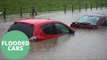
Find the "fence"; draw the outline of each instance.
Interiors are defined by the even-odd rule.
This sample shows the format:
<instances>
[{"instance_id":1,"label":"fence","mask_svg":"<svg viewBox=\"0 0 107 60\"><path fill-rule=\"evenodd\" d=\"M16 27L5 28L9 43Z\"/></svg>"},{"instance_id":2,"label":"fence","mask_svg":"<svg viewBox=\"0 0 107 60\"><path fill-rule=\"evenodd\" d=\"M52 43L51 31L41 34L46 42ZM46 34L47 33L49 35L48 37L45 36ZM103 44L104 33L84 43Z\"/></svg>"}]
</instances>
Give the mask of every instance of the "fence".
<instances>
[{"instance_id":1,"label":"fence","mask_svg":"<svg viewBox=\"0 0 107 60\"><path fill-rule=\"evenodd\" d=\"M99 8L102 10L104 7L106 9L107 8L107 4L93 4L95 5L91 4L88 6L88 4L85 4L83 7L85 8L83 8L82 7L80 3L77 8L77 11L78 9L80 13L81 12L81 8L82 9L86 9L84 10L87 11L87 9L93 10L94 7L96 10ZM75 8L73 4L72 3L71 8L72 13L73 13ZM65 5L64 10L65 15L67 10L67 5Z\"/></svg>"},{"instance_id":2,"label":"fence","mask_svg":"<svg viewBox=\"0 0 107 60\"><path fill-rule=\"evenodd\" d=\"M82 8L83 9L84 8L86 12L87 10L88 9L93 10L93 7L97 9L96 10L99 8L102 10L104 7L106 9L107 8L107 4L93 4L95 5L92 4L89 5L87 4L82 5L80 3L76 9L75 7L72 3L71 6L71 10L72 14L75 10L75 9L79 10L80 13ZM8 14L7 10L9 9L5 8L4 9L2 12L2 15L0 16L3 16L3 19L6 23L7 19L6 16L7 18L7 12ZM38 15L38 14L34 7L33 8L32 6L31 11L29 11L31 17L33 17L37 15ZM23 18L23 7L20 6L19 11L19 17L22 18ZM68 9L67 10L67 5L65 5L64 7L64 11L65 15L66 13Z\"/></svg>"}]
</instances>

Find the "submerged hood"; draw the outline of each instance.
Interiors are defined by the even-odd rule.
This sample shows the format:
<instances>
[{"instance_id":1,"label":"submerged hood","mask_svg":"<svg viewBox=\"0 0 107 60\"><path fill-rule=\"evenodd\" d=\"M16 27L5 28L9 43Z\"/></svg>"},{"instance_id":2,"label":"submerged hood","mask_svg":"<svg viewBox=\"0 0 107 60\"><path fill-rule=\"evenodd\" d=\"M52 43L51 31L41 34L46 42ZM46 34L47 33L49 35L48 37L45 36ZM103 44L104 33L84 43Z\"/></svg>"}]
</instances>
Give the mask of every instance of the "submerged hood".
<instances>
[{"instance_id":1,"label":"submerged hood","mask_svg":"<svg viewBox=\"0 0 107 60\"><path fill-rule=\"evenodd\" d=\"M99 28L95 25L91 25L93 24L82 22L84 23L74 22L69 26L71 27L84 28L95 29Z\"/></svg>"}]
</instances>

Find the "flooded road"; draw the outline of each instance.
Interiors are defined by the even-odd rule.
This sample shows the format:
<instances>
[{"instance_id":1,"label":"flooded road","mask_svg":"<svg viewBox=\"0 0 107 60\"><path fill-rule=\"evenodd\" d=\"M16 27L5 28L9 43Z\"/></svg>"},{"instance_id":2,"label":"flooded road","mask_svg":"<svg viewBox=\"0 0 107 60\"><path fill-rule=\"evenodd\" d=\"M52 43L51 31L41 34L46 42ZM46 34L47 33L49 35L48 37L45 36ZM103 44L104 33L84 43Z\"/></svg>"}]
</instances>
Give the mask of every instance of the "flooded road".
<instances>
[{"instance_id":1,"label":"flooded road","mask_svg":"<svg viewBox=\"0 0 107 60\"><path fill-rule=\"evenodd\" d=\"M66 35L59 38L55 39L48 40L35 43L31 43L31 48L29 53L25 58L25 60L28 59L28 60L31 59L33 60L38 59L94 59L92 60L97 59L107 59L107 36L106 38L107 34L107 27L102 27L102 29L92 30L80 29L76 30L76 31L75 35ZM86 14L96 13L98 14L102 14L102 13L106 14L107 12L106 10L99 11L95 10L94 11L88 10L88 12L87 12L83 10L83 11L79 13L78 11L75 11L75 13L73 13L70 11L68 11L66 15L62 12L58 12L49 14L46 14L38 16L36 17L39 17L57 20L65 23L68 25L69 25L74 21L81 17L82 16Z\"/></svg>"},{"instance_id":2,"label":"flooded road","mask_svg":"<svg viewBox=\"0 0 107 60\"><path fill-rule=\"evenodd\" d=\"M28 60L31 59L33 60L38 59L94 59L92 60L97 59L107 59L107 34L106 35L107 31L106 30L102 31L103 30L99 31L101 30L94 31L96 30L92 31L94 30L77 30L76 34L74 36L72 35L66 35L62 37L55 39L43 41L36 43L31 43L31 49L29 53L26 57L25 60L28 59Z\"/></svg>"},{"instance_id":3,"label":"flooded road","mask_svg":"<svg viewBox=\"0 0 107 60\"><path fill-rule=\"evenodd\" d=\"M75 33L75 35L66 35L61 37L48 40L37 42L32 42L31 45L30 50L28 54L23 60L28 60L45 59L59 59L57 60L66 59L89 59L93 60L98 59L107 59L107 36L106 38L107 34L107 27L103 27L100 29L93 30L81 29L77 29ZM83 9L80 13L77 11L76 10L73 14L71 11L67 11L67 13L65 16L64 12L56 12L48 13L36 16L39 18L45 18L57 20L63 22L68 25L70 25L73 21L77 20L80 16L82 16L86 14L97 13L101 13L99 14L105 13L106 15L107 11L105 9L101 10L96 10L94 9L93 11L89 10L87 12L84 10ZM2 54L0 51L0 59L6 59ZM12 24L8 25L9 26Z\"/></svg>"}]
</instances>

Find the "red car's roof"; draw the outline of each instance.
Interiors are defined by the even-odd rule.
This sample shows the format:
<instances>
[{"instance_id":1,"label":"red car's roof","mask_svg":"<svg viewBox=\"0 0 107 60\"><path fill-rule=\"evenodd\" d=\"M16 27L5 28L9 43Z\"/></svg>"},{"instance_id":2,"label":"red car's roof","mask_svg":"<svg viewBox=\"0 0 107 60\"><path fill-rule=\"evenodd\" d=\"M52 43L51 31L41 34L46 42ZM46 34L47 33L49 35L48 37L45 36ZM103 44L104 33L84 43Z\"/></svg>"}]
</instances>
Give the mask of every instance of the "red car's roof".
<instances>
[{"instance_id":1,"label":"red car's roof","mask_svg":"<svg viewBox=\"0 0 107 60\"><path fill-rule=\"evenodd\" d=\"M54 22L58 22L58 21L47 19L25 19L17 21L18 22L30 24L36 25L34 24L41 24Z\"/></svg>"}]
</instances>

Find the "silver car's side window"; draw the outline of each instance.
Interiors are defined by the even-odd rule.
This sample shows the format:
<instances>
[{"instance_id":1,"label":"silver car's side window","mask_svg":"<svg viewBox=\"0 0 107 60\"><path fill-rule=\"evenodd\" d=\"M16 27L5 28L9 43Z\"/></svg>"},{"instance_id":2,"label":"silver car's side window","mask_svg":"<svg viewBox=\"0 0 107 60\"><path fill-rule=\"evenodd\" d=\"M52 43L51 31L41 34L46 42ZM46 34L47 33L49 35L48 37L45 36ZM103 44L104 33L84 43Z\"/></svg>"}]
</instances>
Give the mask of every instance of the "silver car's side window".
<instances>
[{"instance_id":1,"label":"silver car's side window","mask_svg":"<svg viewBox=\"0 0 107 60\"><path fill-rule=\"evenodd\" d=\"M106 20L107 22L107 18L106 16Z\"/></svg>"},{"instance_id":2,"label":"silver car's side window","mask_svg":"<svg viewBox=\"0 0 107 60\"><path fill-rule=\"evenodd\" d=\"M102 26L107 26L107 17L105 17L102 23Z\"/></svg>"}]
</instances>

